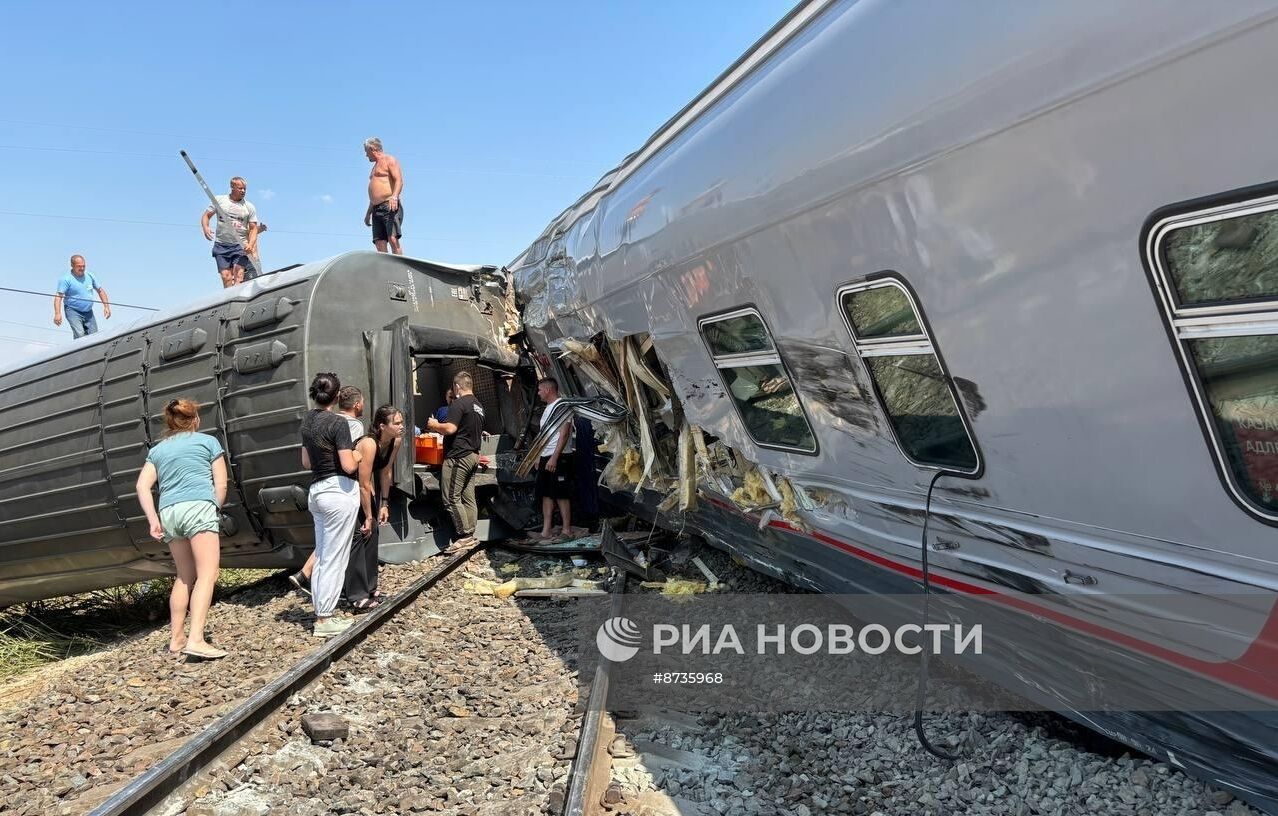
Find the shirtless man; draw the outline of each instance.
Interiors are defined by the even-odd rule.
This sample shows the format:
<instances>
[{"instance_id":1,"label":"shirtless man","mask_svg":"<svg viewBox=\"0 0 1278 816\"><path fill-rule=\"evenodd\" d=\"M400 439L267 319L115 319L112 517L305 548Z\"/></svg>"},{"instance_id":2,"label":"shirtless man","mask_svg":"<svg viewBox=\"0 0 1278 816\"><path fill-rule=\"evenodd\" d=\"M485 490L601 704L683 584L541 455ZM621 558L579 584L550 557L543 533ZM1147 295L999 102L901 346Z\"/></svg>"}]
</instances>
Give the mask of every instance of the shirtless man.
<instances>
[{"instance_id":1,"label":"shirtless man","mask_svg":"<svg viewBox=\"0 0 1278 816\"><path fill-rule=\"evenodd\" d=\"M400 199L403 187L403 174L399 163L394 157L383 152L381 140L375 137L364 140L363 144L366 157L373 165L369 178L369 203L364 220L365 226L372 226L372 238L377 251L385 253L389 241L390 251L398 256L403 254L400 239L402 232L403 210Z\"/></svg>"}]
</instances>

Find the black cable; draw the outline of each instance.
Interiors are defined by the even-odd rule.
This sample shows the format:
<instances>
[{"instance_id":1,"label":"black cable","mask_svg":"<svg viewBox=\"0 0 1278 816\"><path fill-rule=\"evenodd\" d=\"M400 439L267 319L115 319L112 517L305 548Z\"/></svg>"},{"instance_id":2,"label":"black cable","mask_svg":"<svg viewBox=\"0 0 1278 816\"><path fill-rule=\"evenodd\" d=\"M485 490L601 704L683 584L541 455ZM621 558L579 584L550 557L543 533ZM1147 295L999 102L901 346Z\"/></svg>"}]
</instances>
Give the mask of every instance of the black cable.
<instances>
[{"instance_id":1,"label":"black cable","mask_svg":"<svg viewBox=\"0 0 1278 816\"><path fill-rule=\"evenodd\" d=\"M923 714L928 678L928 650L925 645L920 652L921 658L917 686L913 725L919 742L928 752L941 759L949 761L957 761L960 757L937 748L927 738L924 728ZM923 602L922 631L926 632L929 621L930 605L930 581L927 534L933 489L940 476L947 475L946 471L937 471L930 481L926 497L921 549L921 563L924 593Z\"/></svg>"},{"instance_id":2,"label":"black cable","mask_svg":"<svg viewBox=\"0 0 1278 816\"><path fill-rule=\"evenodd\" d=\"M36 213L17 211L0 210L0 215L9 216L83 221L190 229L194 227L194 223L163 222L144 220L107 218L45 213ZM292 230L272 227L268 232L276 234L304 235L326 237L368 237L363 233L336 233ZM463 241L468 239L452 238L425 237L418 240L432 241L453 242Z\"/></svg>"},{"instance_id":3,"label":"black cable","mask_svg":"<svg viewBox=\"0 0 1278 816\"><path fill-rule=\"evenodd\" d=\"M415 172L433 175L454 175L505 176L565 180L577 182L590 178L587 174L570 175L513 170L456 168L433 166L420 167L414 166ZM141 158L168 158L168 154L64 147L0 144L0 150L63 153ZM242 157L233 158L204 156L201 161L231 164L259 164L283 166L322 168L346 168L347 164L285 160L270 158Z\"/></svg>"},{"instance_id":4,"label":"black cable","mask_svg":"<svg viewBox=\"0 0 1278 816\"><path fill-rule=\"evenodd\" d=\"M0 291L3 291L47 297L53 297L55 293L26 290L0 286ZM159 311L159 309L154 307L147 307L115 302L114 301L109 305L113 308L130 308L148 311Z\"/></svg>"},{"instance_id":5,"label":"black cable","mask_svg":"<svg viewBox=\"0 0 1278 816\"><path fill-rule=\"evenodd\" d=\"M27 338L22 338L7 336L0 336L0 340L22 343L29 343L29 344L52 348L56 346L57 344L45 341L35 340Z\"/></svg>"}]
</instances>

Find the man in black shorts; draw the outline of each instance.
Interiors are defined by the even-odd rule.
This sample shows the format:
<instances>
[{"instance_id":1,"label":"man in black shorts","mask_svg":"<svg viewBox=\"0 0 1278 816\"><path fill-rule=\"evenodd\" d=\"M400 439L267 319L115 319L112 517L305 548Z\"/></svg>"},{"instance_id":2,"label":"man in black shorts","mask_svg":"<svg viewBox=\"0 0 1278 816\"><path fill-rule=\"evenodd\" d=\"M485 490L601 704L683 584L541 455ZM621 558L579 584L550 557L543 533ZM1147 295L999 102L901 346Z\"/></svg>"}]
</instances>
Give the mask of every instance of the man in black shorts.
<instances>
[{"instance_id":1,"label":"man in black shorts","mask_svg":"<svg viewBox=\"0 0 1278 816\"><path fill-rule=\"evenodd\" d=\"M565 537L572 537L570 498L573 493L572 439L574 422L570 419L563 423L558 432L547 441L540 454L534 494L541 499L543 527L540 533L532 537L547 541L556 537L552 534L554 510L558 506L562 521L561 534ZM540 418L543 427L560 402L558 382L552 377L546 377L538 382L538 397L547 404Z\"/></svg>"},{"instance_id":2,"label":"man in black shorts","mask_svg":"<svg viewBox=\"0 0 1278 816\"><path fill-rule=\"evenodd\" d=\"M477 520L474 477L480 462L479 450L482 441L484 410L473 395L473 377L463 370L454 377L452 389L455 396L448 408L447 418L441 423L432 416L427 421L427 429L445 435L444 458L440 480L444 504L452 519L457 535L445 552L452 553L475 545L477 541L474 536Z\"/></svg>"},{"instance_id":3,"label":"man in black shorts","mask_svg":"<svg viewBox=\"0 0 1278 816\"><path fill-rule=\"evenodd\" d=\"M365 218L365 226L371 226L373 242L378 252L387 253L388 243L391 253L398 255L403 255L400 239L402 235L403 209L400 199L404 184L402 170L396 158L384 152L380 139L375 137L364 140L365 157L374 164L370 173L368 190L369 202Z\"/></svg>"}]
</instances>

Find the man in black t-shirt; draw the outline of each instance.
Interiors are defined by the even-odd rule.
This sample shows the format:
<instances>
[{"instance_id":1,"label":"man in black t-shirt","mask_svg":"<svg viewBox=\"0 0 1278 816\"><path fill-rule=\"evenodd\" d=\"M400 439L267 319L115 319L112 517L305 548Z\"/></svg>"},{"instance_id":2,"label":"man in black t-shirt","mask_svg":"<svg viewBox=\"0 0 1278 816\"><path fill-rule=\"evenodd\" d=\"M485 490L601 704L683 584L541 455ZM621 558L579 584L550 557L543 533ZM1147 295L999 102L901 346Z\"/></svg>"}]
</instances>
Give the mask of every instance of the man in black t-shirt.
<instances>
[{"instance_id":1,"label":"man in black t-shirt","mask_svg":"<svg viewBox=\"0 0 1278 816\"><path fill-rule=\"evenodd\" d=\"M477 521L477 506L475 497L474 476L478 467L484 412L473 394L473 377L463 370L453 378L453 392L455 397L449 407L447 418L441 422L432 417L427 420L427 429L445 435L444 458L440 480L444 503L453 521L457 537L445 552L452 553L477 544L474 534Z\"/></svg>"}]
</instances>

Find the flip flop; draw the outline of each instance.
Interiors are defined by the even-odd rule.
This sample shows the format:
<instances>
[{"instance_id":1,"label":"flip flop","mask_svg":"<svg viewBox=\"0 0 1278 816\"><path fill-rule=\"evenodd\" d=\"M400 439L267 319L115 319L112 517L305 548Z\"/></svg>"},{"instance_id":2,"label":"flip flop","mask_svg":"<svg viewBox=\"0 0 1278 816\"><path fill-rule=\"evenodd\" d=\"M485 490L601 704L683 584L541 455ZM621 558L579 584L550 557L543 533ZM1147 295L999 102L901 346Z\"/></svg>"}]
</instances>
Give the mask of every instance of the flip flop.
<instances>
[{"instance_id":1,"label":"flip flop","mask_svg":"<svg viewBox=\"0 0 1278 816\"><path fill-rule=\"evenodd\" d=\"M354 610L358 612L366 612L371 611L379 607L382 604L375 598L365 598L353 604Z\"/></svg>"},{"instance_id":2,"label":"flip flop","mask_svg":"<svg viewBox=\"0 0 1278 816\"><path fill-rule=\"evenodd\" d=\"M213 660L222 658L228 655L226 651L213 648L208 651L199 651L189 648L184 648L181 652L181 654L205 660Z\"/></svg>"}]
</instances>

